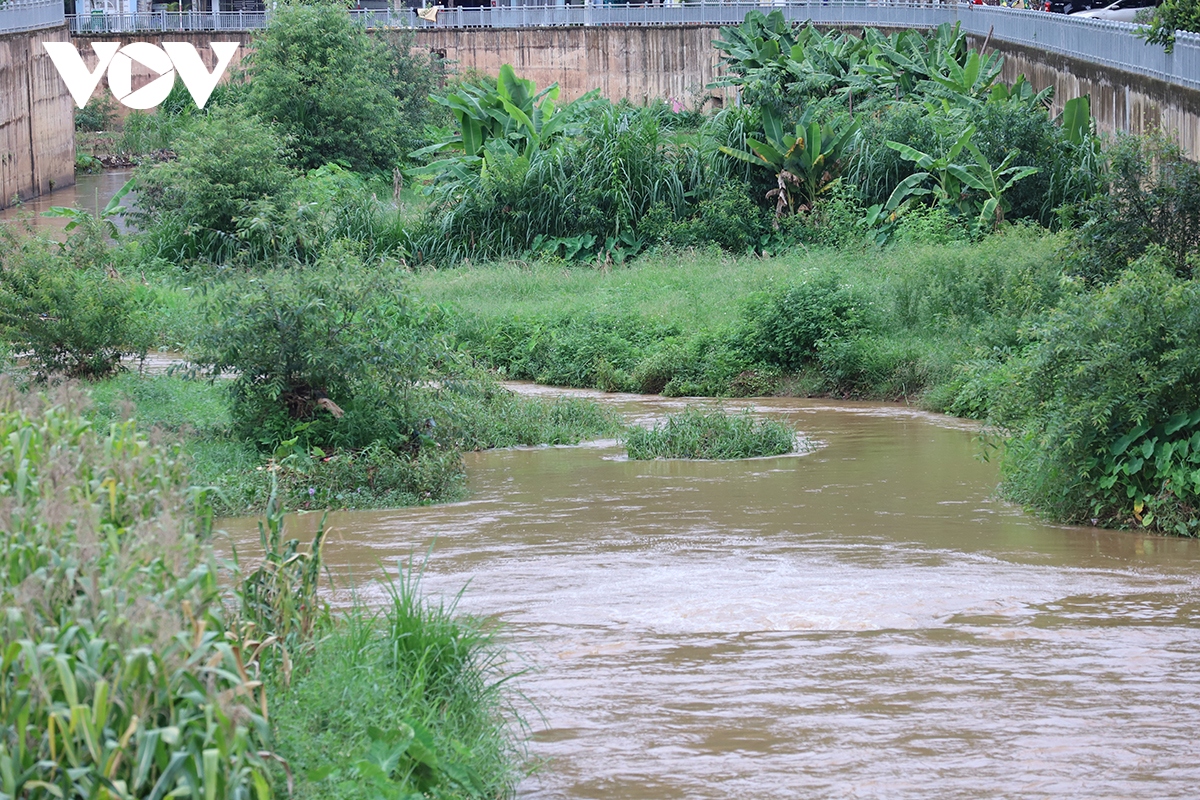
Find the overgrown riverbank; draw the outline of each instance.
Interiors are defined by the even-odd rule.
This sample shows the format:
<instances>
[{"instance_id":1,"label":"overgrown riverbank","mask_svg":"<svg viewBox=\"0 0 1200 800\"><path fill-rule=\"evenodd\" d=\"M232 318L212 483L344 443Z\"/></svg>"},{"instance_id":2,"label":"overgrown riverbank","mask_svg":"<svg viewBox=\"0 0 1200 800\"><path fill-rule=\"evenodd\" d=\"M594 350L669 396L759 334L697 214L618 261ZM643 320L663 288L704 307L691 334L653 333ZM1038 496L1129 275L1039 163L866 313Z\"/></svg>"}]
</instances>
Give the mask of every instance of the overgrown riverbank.
<instances>
[{"instance_id":1,"label":"overgrown riverbank","mask_svg":"<svg viewBox=\"0 0 1200 800\"><path fill-rule=\"evenodd\" d=\"M577 440L612 428L596 409L541 409L506 396L486 369L556 384L679 394L823 394L908 400L989 421L1002 437L1007 492L1053 518L1195 533L1200 483L1192 417L1199 408L1191 319L1200 228L1200 172L1165 135L1103 139L1094 131L1087 97L1070 99L1052 116L1048 95L1022 79L1004 83L1000 56L973 50L962 30L827 32L758 11L720 33L721 86L737 90L743 102L708 116L660 103L639 107L590 95L560 103L556 87L537 87L506 66L495 76L446 76L426 54L373 39L337 6L307 3L282 9L255 40L246 70L199 111L180 88L155 115L130 115L121 138L142 151L169 151L169 160L140 166L133 235L113 237L120 198L96 216L64 209L72 228L64 245L5 242L0 317L13 350L27 355L35 381L59 374L104 380L121 357L161 345L186 349L206 377L228 376L227 420L196 440L197 466L227 484L230 510L263 501L263 484L245 466L276 474L293 505L394 504L454 497L460 451L509 443ZM519 261L531 269L474 266Z\"/></svg>"}]
</instances>

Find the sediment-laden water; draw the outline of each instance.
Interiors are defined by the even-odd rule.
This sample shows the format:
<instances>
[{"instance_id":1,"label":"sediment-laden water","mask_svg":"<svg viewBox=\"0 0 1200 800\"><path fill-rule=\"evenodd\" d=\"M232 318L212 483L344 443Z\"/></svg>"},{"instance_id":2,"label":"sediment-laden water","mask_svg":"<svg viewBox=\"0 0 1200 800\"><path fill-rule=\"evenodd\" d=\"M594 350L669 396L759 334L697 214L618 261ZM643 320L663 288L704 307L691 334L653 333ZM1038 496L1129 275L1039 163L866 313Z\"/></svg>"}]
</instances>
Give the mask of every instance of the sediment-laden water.
<instances>
[{"instance_id":1,"label":"sediment-laden water","mask_svg":"<svg viewBox=\"0 0 1200 800\"><path fill-rule=\"evenodd\" d=\"M0 209L0 221L14 223L28 222L37 233L61 239L68 219L59 217L44 217L42 213L55 206L81 209L96 214L103 210L114 195L133 175L133 170L111 170L92 174L79 174L74 185L58 189L26 201L21 205ZM114 221L121 232L127 230L124 219L118 216ZM122 200L128 208L136 199L136 195L131 193Z\"/></svg>"},{"instance_id":2,"label":"sediment-laden water","mask_svg":"<svg viewBox=\"0 0 1200 800\"><path fill-rule=\"evenodd\" d=\"M442 507L332 514L327 563L345 587L351 575L365 599L379 598L379 571L432 546L424 588L449 597L469 582L461 607L505 621L510 640L530 669L518 682L535 707L531 752L543 765L521 788L527 798L1068 797L1194 797L1200 782L1200 542L1041 524L993 497L997 470L981 459L974 425L890 406L767 399L751 405L788 421L821 446L809 455L726 463L626 461L615 444L496 451L469 455L470 500ZM647 421L684 401L609 395L627 414ZM230 523L231 539L243 552L256 549L257 533L249 521ZM306 514L294 530L313 529L319 517Z\"/></svg>"}]
</instances>

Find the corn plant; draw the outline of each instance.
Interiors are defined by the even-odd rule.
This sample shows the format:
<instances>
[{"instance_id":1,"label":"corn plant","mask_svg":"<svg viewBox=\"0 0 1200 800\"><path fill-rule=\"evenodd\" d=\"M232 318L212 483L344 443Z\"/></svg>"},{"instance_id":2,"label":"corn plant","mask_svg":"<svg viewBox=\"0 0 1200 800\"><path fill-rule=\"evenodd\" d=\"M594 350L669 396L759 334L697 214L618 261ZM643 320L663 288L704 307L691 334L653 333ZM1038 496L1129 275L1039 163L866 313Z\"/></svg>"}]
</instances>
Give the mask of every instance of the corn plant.
<instances>
[{"instance_id":1,"label":"corn plant","mask_svg":"<svg viewBox=\"0 0 1200 800\"><path fill-rule=\"evenodd\" d=\"M198 800L266 798L272 795L265 753L267 706L257 662L267 642L250 641L227 623L214 565L202 544L212 520L202 493L188 496L185 466L177 448L153 444L129 422L97 432L81 412L85 399L69 387L48 395L23 396L0 384L0 498L10 510L0 528L0 597L5 609L0 632L0 799L82 797L99 799L186 797Z\"/></svg>"}]
</instances>

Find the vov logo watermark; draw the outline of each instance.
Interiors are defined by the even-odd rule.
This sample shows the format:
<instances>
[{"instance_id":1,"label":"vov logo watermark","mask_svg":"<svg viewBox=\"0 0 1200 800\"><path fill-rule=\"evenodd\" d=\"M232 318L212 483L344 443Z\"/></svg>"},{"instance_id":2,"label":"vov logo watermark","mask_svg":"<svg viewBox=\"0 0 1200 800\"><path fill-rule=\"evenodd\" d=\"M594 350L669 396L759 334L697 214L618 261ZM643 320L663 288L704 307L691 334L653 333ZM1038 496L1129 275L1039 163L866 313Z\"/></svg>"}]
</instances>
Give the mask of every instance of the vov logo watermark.
<instances>
[{"instance_id":1,"label":"vov logo watermark","mask_svg":"<svg viewBox=\"0 0 1200 800\"><path fill-rule=\"evenodd\" d=\"M236 42L212 42L210 46L217 60L215 68L209 72L194 46L184 42L164 42L161 47L145 42L136 42L123 46L118 42L93 42L91 46L98 59L97 66L90 73L75 45L67 42L42 42L51 59L79 108L84 108L106 71L110 88L117 101L128 108L146 110L156 106L166 99L178 74L197 106L203 108L240 45ZM133 61L143 65L160 76L136 90L132 89Z\"/></svg>"}]
</instances>

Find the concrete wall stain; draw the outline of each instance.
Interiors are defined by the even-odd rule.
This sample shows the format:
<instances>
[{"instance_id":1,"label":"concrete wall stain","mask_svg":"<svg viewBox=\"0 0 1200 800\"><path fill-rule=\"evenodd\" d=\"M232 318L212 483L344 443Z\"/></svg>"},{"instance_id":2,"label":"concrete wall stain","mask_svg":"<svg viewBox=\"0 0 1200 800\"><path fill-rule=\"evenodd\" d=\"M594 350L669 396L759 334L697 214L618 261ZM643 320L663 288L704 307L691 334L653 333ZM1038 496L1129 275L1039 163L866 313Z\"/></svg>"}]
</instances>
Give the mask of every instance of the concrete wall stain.
<instances>
[{"instance_id":1,"label":"concrete wall stain","mask_svg":"<svg viewBox=\"0 0 1200 800\"><path fill-rule=\"evenodd\" d=\"M0 36L0 208L9 205L14 198L22 200L74 183L74 129L73 102L40 42L47 41L70 41L67 27Z\"/></svg>"}]
</instances>

